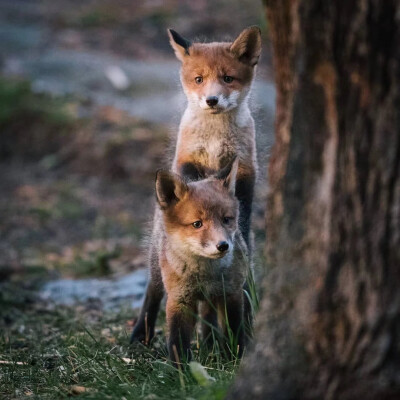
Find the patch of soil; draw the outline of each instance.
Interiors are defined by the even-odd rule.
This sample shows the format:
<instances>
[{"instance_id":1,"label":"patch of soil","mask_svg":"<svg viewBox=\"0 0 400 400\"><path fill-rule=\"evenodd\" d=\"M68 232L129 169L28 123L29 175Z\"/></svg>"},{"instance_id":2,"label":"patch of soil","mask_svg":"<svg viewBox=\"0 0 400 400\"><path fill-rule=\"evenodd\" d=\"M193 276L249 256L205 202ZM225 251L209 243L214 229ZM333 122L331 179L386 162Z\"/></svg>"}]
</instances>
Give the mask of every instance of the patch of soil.
<instances>
[{"instance_id":1,"label":"patch of soil","mask_svg":"<svg viewBox=\"0 0 400 400\"><path fill-rule=\"evenodd\" d=\"M0 221L0 270L12 272L39 265L58 270L68 277L103 275L118 272L127 272L146 265L141 246L147 222L152 221L154 176L156 169L165 165L165 148L168 141L167 129L163 126L138 120L110 107L94 108L89 121L81 121L76 131L70 134L71 141L66 145L63 139L48 152L34 158L21 156L21 152L0 161Z\"/></svg>"}]
</instances>

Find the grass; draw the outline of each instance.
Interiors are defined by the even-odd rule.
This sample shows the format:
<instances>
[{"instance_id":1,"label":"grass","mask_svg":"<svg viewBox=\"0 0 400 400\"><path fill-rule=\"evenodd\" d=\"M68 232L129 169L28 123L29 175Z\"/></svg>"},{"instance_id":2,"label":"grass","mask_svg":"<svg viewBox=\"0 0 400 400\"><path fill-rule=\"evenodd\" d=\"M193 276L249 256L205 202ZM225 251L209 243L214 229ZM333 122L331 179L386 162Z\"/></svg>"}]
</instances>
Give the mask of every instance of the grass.
<instances>
[{"instance_id":1,"label":"grass","mask_svg":"<svg viewBox=\"0 0 400 400\"><path fill-rule=\"evenodd\" d=\"M72 396L88 399L208 399L222 400L237 368L237 361L225 361L218 352L207 354L201 345L193 344L194 360L203 365L208 373L215 381L196 378L188 368L181 372L176 370L167 360L164 332L159 332L151 348L140 345L128 346L131 327L126 324L132 316L129 307L116 313L81 307L50 307L34 301L34 293L31 289L21 290L20 283L8 284L0 288L0 324L6 322L0 331L0 398L37 399L60 399ZM17 289L19 294L18 299L14 297Z\"/></svg>"},{"instance_id":2,"label":"grass","mask_svg":"<svg viewBox=\"0 0 400 400\"><path fill-rule=\"evenodd\" d=\"M0 398L13 399L60 399L73 397L85 399L142 399L146 400L173 399L223 400L237 370L239 361L233 357L232 362L223 356L217 341L210 353L196 336L192 342L193 360L198 363L191 368L187 366L177 371L168 360L164 328L165 322L165 312L161 312L157 333L151 347L145 347L141 344L129 345L132 313L130 306L117 311L104 311L94 303L71 307L44 304L35 297L39 283L46 278L46 269L38 267L32 269L29 276L22 276L16 280L0 283ZM253 280L248 294L257 310L257 302ZM230 349L236 349L234 336L229 334L228 341Z\"/></svg>"},{"instance_id":3,"label":"grass","mask_svg":"<svg viewBox=\"0 0 400 400\"><path fill-rule=\"evenodd\" d=\"M29 272L17 279L13 277L7 282L0 282L0 399L53 399L74 397L92 399L198 399L217 400L223 398L237 368L237 360L228 361L221 356L217 346L210 354L196 339L193 343L194 360L201 364L215 381L195 377L188 368L179 373L168 361L165 346L165 335L162 329L151 348L128 346L131 327L126 322L133 317L129 308L118 312L102 312L94 303L76 307L61 307L37 301L36 290L41 281L48 278L46 268L32 265L32 259L29 255ZM36 161L51 166L60 149L74 138L76 119L68 113L67 104L64 100L34 93L27 82L0 80L0 128L2 135L0 142L0 159L8 159L15 156ZM21 231L30 234L18 239L19 246L37 248L37 241L29 242L40 226L42 232L52 231L57 224L65 227L82 219L88 208L71 183L40 192L33 191L31 200L21 206L21 213L26 212L28 223L34 222L35 229L22 225ZM130 171L136 171L137 164L131 164L132 154L137 154L147 160L158 158L156 146L151 154L147 151L150 142L142 132L158 133L151 126L139 124L132 129L130 118L125 125L113 127L113 141L108 142L108 135L104 135L104 155L95 164L96 174L99 165L120 163L130 177ZM119 248L103 246L88 252L78 248L71 262L59 266L65 272L73 271L75 276L95 276L109 274L111 262L119 255ZM89 235L99 238L111 238L128 234L139 237L135 215L100 212ZM148 180L144 170L142 179L134 183L140 188ZM231 348L235 349L235 338L230 335ZM120 133L121 140L116 142L114 132ZM89 217L83 220L85 226L92 222ZM77 233L83 225L78 226L72 233ZM251 285L250 295L256 293ZM136 137L141 131L142 138Z\"/></svg>"}]
</instances>

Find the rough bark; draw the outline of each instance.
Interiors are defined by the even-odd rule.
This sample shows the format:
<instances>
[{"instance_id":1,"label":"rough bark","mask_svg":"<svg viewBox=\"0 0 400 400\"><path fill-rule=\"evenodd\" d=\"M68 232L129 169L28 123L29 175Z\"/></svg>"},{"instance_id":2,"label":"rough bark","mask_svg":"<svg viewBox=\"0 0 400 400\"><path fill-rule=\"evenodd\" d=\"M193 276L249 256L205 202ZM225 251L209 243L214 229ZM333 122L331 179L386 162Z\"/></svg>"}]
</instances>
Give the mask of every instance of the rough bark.
<instances>
[{"instance_id":1,"label":"rough bark","mask_svg":"<svg viewBox=\"0 0 400 400\"><path fill-rule=\"evenodd\" d=\"M256 338L254 347L244 359L240 373L227 399L400 399L400 3L396 0L306 0L265 0L266 12L273 50L277 94L276 141L269 164L270 189L267 207L267 247L268 271L264 284L264 297L256 322Z\"/></svg>"}]
</instances>

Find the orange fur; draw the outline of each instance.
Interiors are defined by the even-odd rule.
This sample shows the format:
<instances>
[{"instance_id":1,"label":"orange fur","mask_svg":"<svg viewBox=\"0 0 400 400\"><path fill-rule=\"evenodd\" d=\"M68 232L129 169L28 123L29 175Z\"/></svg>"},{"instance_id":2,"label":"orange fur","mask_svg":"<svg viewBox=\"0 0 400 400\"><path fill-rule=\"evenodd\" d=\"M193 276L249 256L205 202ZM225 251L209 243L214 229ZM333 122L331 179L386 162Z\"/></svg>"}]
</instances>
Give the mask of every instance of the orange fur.
<instances>
[{"instance_id":1,"label":"orange fur","mask_svg":"<svg viewBox=\"0 0 400 400\"><path fill-rule=\"evenodd\" d=\"M199 302L203 303L203 310L209 306L206 318L216 324L216 309L227 310L228 316L220 323L225 343L228 336L226 319L238 341L240 356L242 352L244 343L243 332L243 306L244 298L242 287L248 272L245 259L246 246L237 228L238 212L238 203L234 196L234 186L224 178L211 178L202 181L185 184L179 177L162 172L157 178L157 195L162 208L162 227L159 258L163 283L167 294L167 305L166 310L169 335L168 346L171 359L175 364L190 357L190 341L193 331ZM208 255L200 250L211 243L211 249L222 240L230 242L231 252L221 257L213 252ZM195 221L202 221L202 226L196 230L191 224ZM203 328L204 335L209 336L211 331ZM230 179L236 179L237 161L234 174ZM212 298L213 305L207 303ZM224 299L229 299L226 305ZM230 218L226 222L225 217Z\"/></svg>"},{"instance_id":2,"label":"orange fur","mask_svg":"<svg viewBox=\"0 0 400 400\"><path fill-rule=\"evenodd\" d=\"M171 360L176 363L190 358L190 343L195 323L195 315L200 302L214 301L206 317L211 321L216 321L216 313L211 311L221 307L225 298L240 299L227 305L231 315L229 322L243 348L243 313L240 305L244 299L242 288L249 270L247 247L238 228L238 201L235 196L235 189L238 166L238 160L234 160L214 176L204 180L193 182L186 182L174 173L162 171L157 172L156 187L157 199L160 207L157 211L153 233L155 254L151 266L151 279L147 290L146 299L137 326L132 335L132 340L149 341L154 333L155 318L158 310L153 307L155 303L160 301L159 294L154 288L158 286L160 279L167 295L168 348ZM151 322L150 326L145 325L146 318ZM199 227L192 224L201 221ZM238 309L235 314L232 307Z\"/></svg>"}]
</instances>

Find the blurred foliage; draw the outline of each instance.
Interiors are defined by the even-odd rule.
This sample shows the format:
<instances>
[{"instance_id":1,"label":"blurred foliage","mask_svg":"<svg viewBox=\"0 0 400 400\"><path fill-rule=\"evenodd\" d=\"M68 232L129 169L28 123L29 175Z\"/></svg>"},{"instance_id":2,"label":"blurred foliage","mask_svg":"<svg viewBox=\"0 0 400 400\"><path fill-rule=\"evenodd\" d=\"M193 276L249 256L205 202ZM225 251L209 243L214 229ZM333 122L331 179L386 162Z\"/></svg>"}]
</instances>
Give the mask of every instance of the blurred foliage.
<instances>
[{"instance_id":1,"label":"blurred foliage","mask_svg":"<svg viewBox=\"0 0 400 400\"><path fill-rule=\"evenodd\" d=\"M59 258L60 262L55 262L55 267L65 275L70 275L79 278L92 276L99 277L109 275L112 271L110 263L111 260L120 258L121 252L121 248L116 247L110 250L103 248L96 251L86 252L86 253L82 251L76 252L76 257L69 262L63 263L61 257Z\"/></svg>"},{"instance_id":2,"label":"blurred foliage","mask_svg":"<svg viewBox=\"0 0 400 400\"><path fill-rule=\"evenodd\" d=\"M146 58L152 55L161 55L173 57L166 33L167 28L171 27L192 39L197 38L201 40L229 40L236 36L245 26L256 25L260 26L266 40L267 32L262 1L244 0L203 0L191 1L179 0L149 1L127 0L101 0L78 2L71 0L42 0L42 8L43 16L51 25L55 32L70 29L79 31L79 39L70 41L61 35L59 39L68 46L104 50L137 58Z\"/></svg>"},{"instance_id":3,"label":"blurred foliage","mask_svg":"<svg viewBox=\"0 0 400 400\"><path fill-rule=\"evenodd\" d=\"M50 95L34 93L29 82L0 78L0 158L4 159L13 156L36 158L56 151L68 140L68 136L74 128L74 118L70 113L65 102L54 98Z\"/></svg>"},{"instance_id":4,"label":"blurred foliage","mask_svg":"<svg viewBox=\"0 0 400 400\"><path fill-rule=\"evenodd\" d=\"M118 22L118 16L115 11L112 7L104 7L100 8L94 9L85 13L78 18L77 23L78 26L87 27L87 28L94 27L114 25Z\"/></svg>"}]
</instances>

